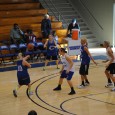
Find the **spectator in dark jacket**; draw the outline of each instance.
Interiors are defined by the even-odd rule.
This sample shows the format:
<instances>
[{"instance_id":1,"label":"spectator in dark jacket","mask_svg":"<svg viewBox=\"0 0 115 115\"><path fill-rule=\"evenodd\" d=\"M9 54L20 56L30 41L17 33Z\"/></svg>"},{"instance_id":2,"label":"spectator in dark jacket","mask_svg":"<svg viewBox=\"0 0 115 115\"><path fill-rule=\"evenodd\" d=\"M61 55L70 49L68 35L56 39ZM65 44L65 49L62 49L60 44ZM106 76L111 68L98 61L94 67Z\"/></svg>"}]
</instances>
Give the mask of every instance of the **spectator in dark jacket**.
<instances>
[{"instance_id":1,"label":"spectator in dark jacket","mask_svg":"<svg viewBox=\"0 0 115 115\"><path fill-rule=\"evenodd\" d=\"M51 26L51 22L49 18L49 15L47 14L45 14L44 18L41 23L41 29L43 38L48 38L49 34L50 34L52 29Z\"/></svg>"}]
</instances>

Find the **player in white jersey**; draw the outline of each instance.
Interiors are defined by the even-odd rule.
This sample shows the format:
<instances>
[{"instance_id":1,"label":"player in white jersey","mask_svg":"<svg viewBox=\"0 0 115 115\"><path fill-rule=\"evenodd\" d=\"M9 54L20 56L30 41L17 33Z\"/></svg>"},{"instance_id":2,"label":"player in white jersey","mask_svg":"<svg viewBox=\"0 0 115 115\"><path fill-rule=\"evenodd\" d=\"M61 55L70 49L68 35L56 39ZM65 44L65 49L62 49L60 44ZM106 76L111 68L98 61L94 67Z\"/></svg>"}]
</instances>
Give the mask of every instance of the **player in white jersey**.
<instances>
[{"instance_id":1,"label":"player in white jersey","mask_svg":"<svg viewBox=\"0 0 115 115\"><path fill-rule=\"evenodd\" d=\"M59 54L62 55L61 60L62 64L62 68L60 72L61 75L59 81L58 86L54 89L52 90L57 91L61 90L61 86L63 82L63 79L66 78L69 85L71 89L70 93L68 94L71 95L75 94L75 89L74 91L73 85L71 81L72 77L74 73L74 66L73 62L69 56L68 57L67 53L64 48L60 48L59 50Z\"/></svg>"},{"instance_id":2,"label":"player in white jersey","mask_svg":"<svg viewBox=\"0 0 115 115\"><path fill-rule=\"evenodd\" d=\"M106 53L108 58L108 61L106 67L105 73L107 77L108 81L108 84L104 87L108 87L113 86L112 82L110 81L112 80L114 84L114 88L112 88L112 91L115 91L115 77L112 75L115 74L115 57L113 52L110 46L110 43L108 41L104 41L104 44L103 44L106 49Z\"/></svg>"}]
</instances>

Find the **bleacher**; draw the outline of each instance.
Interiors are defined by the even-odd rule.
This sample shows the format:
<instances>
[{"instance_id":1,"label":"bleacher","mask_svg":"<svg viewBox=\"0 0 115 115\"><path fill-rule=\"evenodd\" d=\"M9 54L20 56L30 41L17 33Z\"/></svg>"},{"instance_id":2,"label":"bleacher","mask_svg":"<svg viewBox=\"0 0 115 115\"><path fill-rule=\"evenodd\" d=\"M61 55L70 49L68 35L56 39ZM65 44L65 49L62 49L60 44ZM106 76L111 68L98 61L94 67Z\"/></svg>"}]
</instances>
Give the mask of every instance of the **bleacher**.
<instances>
[{"instance_id":1,"label":"bleacher","mask_svg":"<svg viewBox=\"0 0 115 115\"><path fill-rule=\"evenodd\" d=\"M10 46L10 31L12 28L14 23L17 23L21 29L21 30L26 31L28 29L32 29L34 34L35 34L37 38L41 37L41 22L44 17L45 14L48 13L47 9L44 9L39 2L34 2L31 0L15 0L17 1L11 0L1 0L0 3L0 50L4 51L0 54L0 61L3 61L8 58L9 59L13 60L16 55L17 55L13 50L13 53L10 52L12 52ZM63 38L65 37L66 33L67 30L62 28L62 22L56 20L54 16L50 16L51 23L52 25L52 29L56 31L56 33L59 38L59 43L63 43ZM2 47L7 47L6 49L2 50ZM9 41L9 45L5 44L3 43L8 43ZM32 52L32 54L36 53L38 52ZM9 55L7 54L10 53ZM27 46L26 47L27 49ZM19 47L18 48L19 50ZM11 54L13 55L10 55Z\"/></svg>"},{"instance_id":2,"label":"bleacher","mask_svg":"<svg viewBox=\"0 0 115 115\"><path fill-rule=\"evenodd\" d=\"M32 29L34 34L38 37L41 36L41 21L44 17L44 14L48 13L47 9L44 9L41 5L40 3L36 2L32 2L32 0L18 0L14 1L8 0L0 1L0 41L4 41L5 40L9 41L10 39L10 31L14 23L15 23L19 24L20 28L24 31L27 29ZM59 37L59 41L61 44L62 40L61 40L66 34L66 29L63 29L62 26L62 22L57 21L54 16L50 16L52 27L53 30L56 30L56 32ZM63 33L63 36L61 35L60 34L58 31L62 31L60 32Z\"/></svg>"}]
</instances>

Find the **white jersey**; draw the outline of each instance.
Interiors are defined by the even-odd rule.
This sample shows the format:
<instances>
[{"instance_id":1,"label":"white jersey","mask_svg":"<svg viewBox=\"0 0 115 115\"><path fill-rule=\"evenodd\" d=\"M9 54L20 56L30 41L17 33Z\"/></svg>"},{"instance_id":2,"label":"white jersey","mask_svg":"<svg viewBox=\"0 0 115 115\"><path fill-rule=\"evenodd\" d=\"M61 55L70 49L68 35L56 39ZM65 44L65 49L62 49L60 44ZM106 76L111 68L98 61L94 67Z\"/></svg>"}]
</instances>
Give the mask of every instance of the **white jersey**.
<instances>
[{"instance_id":1,"label":"white jersey","mask_svg":"<svg viewBox=\"0 0 115 115\"><path fill-rule=\"evenodd\" d=\"M111 58L108 52L110 49L110 48L109 46L106 50L107 57L110 62ZM114 59L112 63L115 63L115 55L113 54L114 55Z\"/></svg>"},{"instance_id":2,"label":"white jersey","mask_svg":"<svg viewBox=\"0 0 115 115\"><path fill-rule=\"evenodd\" d=\"M65 56L69 56L66 54L65 55L61 57L61 61L64 67L64 70L68 70L70 66L69 62L66 60ZM74 72L75 71L74 64L70 70L72 72Z\"/></svg>"}]
</instances>

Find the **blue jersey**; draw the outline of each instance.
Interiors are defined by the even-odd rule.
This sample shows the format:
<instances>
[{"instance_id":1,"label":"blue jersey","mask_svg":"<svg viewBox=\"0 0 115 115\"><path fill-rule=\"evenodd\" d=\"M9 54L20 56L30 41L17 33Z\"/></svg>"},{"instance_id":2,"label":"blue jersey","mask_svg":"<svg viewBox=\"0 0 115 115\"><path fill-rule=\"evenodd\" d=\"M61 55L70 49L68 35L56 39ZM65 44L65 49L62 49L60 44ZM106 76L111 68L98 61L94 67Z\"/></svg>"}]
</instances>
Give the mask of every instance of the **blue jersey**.
<instances>
[{"instance_id":1,"label":"blue jersey","mask_svg":"<svg viewBox=\"0 0 115 115\"><path fill-rule=\"evenodd\" d=\"M82 59L81 63L85 65L89 64L90 62L90 58L87 53L84 49L84 47L88 47L86 46L81 46L81 59Z\"/></svg>"},{"instance_id":2,"label":"blue jersey","mask_svg":"<svg viewBox=\"0 0 115 115\"><path fill-rule=\"evenodd\" d=\"M47 50L47 55L49 56L53 56L57 55L57 51L55 47L56 46L54 40L50 41L48 39Z\"/></svg>"},{"instance_id":3,"label":"blue jersey","mask_svg":"<svg viewBox=\"0 0 115 115\"><path fill-rule=\"evenodd\" d=\"M21 60L17 61L17 77L21 79L22 78L23 79L27 77L29 77L28 71L28 67L27 66L23 66L22 61L24 60Z\"/></svg>"}]
</instances>

